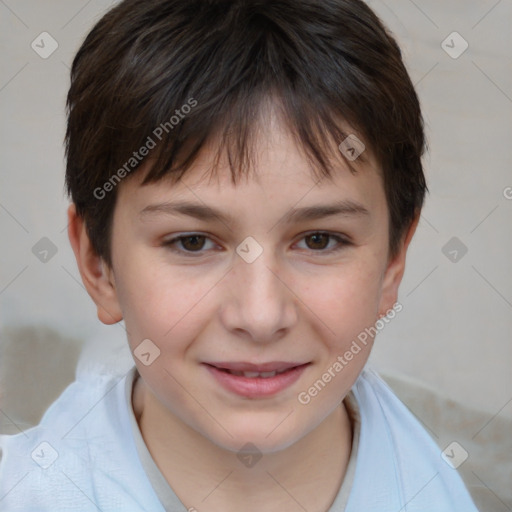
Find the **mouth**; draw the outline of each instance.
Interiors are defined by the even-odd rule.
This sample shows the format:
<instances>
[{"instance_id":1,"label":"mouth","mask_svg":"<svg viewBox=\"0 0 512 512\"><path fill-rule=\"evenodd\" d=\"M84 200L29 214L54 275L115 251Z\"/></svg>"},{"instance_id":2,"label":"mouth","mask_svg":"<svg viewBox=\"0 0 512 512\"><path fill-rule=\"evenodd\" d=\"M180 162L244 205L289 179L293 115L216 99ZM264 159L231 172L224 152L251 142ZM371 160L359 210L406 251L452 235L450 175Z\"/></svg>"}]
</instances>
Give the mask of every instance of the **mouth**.
<instances>
[{"instance_id":1,"label":"mouth","mask_svg":"<svg viewBox=\"0 0 512 512\"><path fill-rule=\"evenodd\" d=\"M258 398L271 396L287 388L297 381L307 366L312 363L288 362L270 362L261 364L257 364L242 362L217 362L215 363L204 363L208 370L223 387L229 391L248 398Z\"/></svg>"},{"instance_id":2,"label":"mouth","mask_svg":"<svg viewBox=\"0 0 512 512\"><path fill-rule=\"evenodd\" d=\"M238 376L242 376L248 378L271 378L277 375L288 371L288 369L277 371L258 372L256 371L234 371L221 368L217 368L221 371L223 371L232 375Z\"/></svg>"}]
</instances>

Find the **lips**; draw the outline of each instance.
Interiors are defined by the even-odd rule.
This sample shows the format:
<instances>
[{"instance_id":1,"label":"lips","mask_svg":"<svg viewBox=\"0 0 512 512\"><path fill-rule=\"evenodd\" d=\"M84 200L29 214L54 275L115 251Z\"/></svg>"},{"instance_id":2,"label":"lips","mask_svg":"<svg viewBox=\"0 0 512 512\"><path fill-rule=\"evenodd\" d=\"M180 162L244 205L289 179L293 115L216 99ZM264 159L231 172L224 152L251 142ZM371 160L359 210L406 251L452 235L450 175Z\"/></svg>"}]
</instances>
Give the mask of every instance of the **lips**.
<instances>
[{"instance_id":1,"label":"lips","mask_svg":"<svg viewBox=\"0 0 512 512\"><path fill-rule=\"evenodd\" d=\"M269 362L257 364L246 362L216 362L206 363L219 369L224 370L229 370L233 372L256 372L260 373L267 372L282 372L295 367L300 366L305 363L295 362L289 362L275 361L273 362Z\"/></svg>"},{"instance_id":2,"label":"lips","mask_svg":"<svg viewBox=\"0 0 512 512\"><path fill-rule=\"evenodd\" d=\"M289 369L285 369L280 371L256 372L250 371L234 371L225 369L226 372L232 375L238 376L242 376L248 378L269 378L274 377L278 374L284 373Z\"/></svg>"},{"instance_id":3,"label":"lips","mask_svg":"<svg viewBox=\"0 0 512 512\"><path fill-rule=\"evenodd\" d=\"M207 364L232 375L239 377L245 377L249 379L254 379L259 378L264 379L268 379L302 365L302 363L296 363L280 361L269 361L271 362L258 364L243 362L231 362L207 363Z\"/></svg>"},{"instance_id":4,"label":"lips","mask_svg":"<svg viewBox=\"0 0 512 512\"><path fill-rule=\"evenodd\" d=\"M227 390L248 398L261 398L270 396L280 392L295 383L309 363L275 361L259 364L243 362L226 362L204 363L206 367L218 382Z\"/></svg>"}]
</instances>

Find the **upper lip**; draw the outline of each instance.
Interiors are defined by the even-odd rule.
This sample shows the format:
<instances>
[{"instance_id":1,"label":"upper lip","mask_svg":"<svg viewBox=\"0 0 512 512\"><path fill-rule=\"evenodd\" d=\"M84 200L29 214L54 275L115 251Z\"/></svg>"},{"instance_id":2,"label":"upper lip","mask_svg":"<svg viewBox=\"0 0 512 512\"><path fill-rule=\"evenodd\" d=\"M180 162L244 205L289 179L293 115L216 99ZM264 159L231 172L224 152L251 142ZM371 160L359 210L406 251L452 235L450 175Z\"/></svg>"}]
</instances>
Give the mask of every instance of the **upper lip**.
<instances>
[{"instance_id":1,"label":"upper lip","mask_svg":"<svg viewBox=\"0 0 512 512\"><path fill-rule=\"evenodd\" d=\"M262 372L281 371L293 368L294 367L301 366L308 363L292 362L273 361L264 363L257 364L246 362L214 362L204 363L213 366L214 366L220 369L243 372Z\"/></svg>"}]
</instances>

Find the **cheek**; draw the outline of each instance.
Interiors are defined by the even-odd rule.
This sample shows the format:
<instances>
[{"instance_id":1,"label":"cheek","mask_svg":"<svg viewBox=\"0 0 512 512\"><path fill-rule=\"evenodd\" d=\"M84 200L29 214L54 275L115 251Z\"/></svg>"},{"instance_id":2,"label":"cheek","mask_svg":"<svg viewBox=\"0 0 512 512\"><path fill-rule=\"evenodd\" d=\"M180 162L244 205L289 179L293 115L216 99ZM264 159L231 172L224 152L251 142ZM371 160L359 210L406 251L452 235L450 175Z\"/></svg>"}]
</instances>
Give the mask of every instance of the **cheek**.
<instances>
[{"instance_id":1,"label":"cheek","mask_svg":"<svg viewBox=\"0 0 512 512\"><path fill-rule=\"evenodd\" d=\"M361 263L339 268L323 278L313 279L314 286L309 284L304 287L304 304L319 317L334 343L342 346L350 339L375 322L380 295L380 284L381 276L376 265L368 265Z\"/></svg>"},{"instance_id":2,"label":"cheek","mask_svg":"<svg viewBox=\"0 0 512 512\"><path fill-rule=\"evenodd\" d=\"M122 271L120 282L123 284L118 290L118 295L132 347L145 338L152 339L157 345L173 351L180 350L179 340L193 339L193 333L198 324L204 307L208 301L204 299L210 289L215 286L216 280L212 278L198 276L186 271L170 271L168 267L156 264L137 264L135 257Z\"/></svg>"}]
</instances>

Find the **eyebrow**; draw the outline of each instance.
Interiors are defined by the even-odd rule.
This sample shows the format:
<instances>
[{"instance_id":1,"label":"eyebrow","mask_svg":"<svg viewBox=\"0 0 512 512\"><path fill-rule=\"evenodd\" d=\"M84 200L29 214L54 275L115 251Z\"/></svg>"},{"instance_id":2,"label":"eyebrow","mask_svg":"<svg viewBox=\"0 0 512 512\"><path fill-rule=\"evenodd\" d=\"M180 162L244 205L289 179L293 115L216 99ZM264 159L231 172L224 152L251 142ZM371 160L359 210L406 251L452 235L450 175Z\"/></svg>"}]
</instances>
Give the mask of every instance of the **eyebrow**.
<instances>
[{"instance_id":1,"label":"eyebrow","mask_svg":"<svg viewBox=\"0 0 512 512\"><path fill-rule=\"evenodd\" d=\"M152 215L158 214L173 215L184 215L205 221L216 221L230 225L235 222L235 217L210 206L183 201L177 202L166 202L149 205L142 209L138 215L142 218ZM285 223L302 222L321 219L333 216L368 216L370 213L366 207L359 203L351 200L341 200L330 204L311 206L291 209L282 219Z\"/></svg>"}]
</instances>

